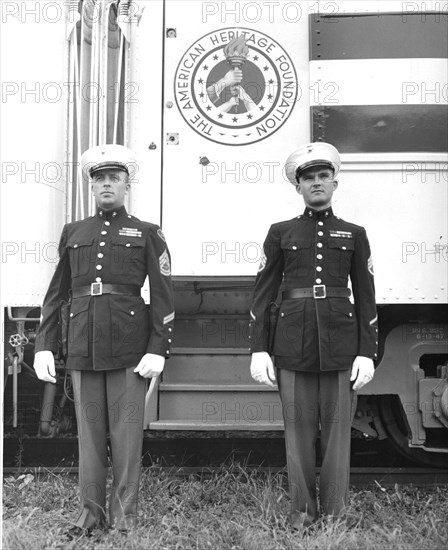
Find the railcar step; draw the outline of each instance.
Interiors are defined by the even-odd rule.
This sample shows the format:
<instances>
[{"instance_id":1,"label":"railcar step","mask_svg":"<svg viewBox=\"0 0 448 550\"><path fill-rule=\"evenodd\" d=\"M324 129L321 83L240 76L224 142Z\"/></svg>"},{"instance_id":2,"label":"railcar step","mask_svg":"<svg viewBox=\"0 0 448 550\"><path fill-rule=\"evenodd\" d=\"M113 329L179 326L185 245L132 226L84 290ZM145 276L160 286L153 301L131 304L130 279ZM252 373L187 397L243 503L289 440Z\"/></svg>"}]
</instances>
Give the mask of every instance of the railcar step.
<instances>
[{"instance_id":1,"label":"railcar step","mask_svg":"<svg viewBox=\"0 0 448 550\"><path fill-rule=\"evenodd\" d=\"M159 391L192 391L215 392L240 392L244 391L255 392L274 392L278 390L277 386L273 387L254 383L252 384L203 384L195 383L191 384L187 383L167 383L161 382L159 385Z\"/></svg>"},{"instance_id":2,"label":"railcar step","mask_svg":"<svg viewBox=\"0 0 448 550\"><path fill-rule=\"evenodd\" d=\"M168 420L160 420L149 423L149 430L181 430L204 431L283 431L284 427L283 422L276 421L270 422L258 422L254 423L248 422L205 422L190 420L185 420L172 419Z\"/></svg>"},{"instance_id":3,"label":"railcar step","mask_svg":"<svg viewBox=\"0 0 448 550\"><path fill-rule=\"evenodd\" d=\"M206 347L172 347L171 350L171 355L249 355L250 353L249 348L238 348L234 347L230 348Z\"/></svg>"}]
</instances>

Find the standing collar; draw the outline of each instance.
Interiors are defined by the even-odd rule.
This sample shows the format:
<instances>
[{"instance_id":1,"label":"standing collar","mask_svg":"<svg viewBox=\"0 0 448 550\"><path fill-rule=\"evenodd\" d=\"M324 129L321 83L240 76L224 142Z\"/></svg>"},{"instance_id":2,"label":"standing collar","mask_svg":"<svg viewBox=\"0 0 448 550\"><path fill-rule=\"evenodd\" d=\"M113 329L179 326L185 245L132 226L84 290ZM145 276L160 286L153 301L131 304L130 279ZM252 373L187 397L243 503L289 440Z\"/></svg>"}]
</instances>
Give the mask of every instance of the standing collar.
<instances>
[{"instance_id":1,"label":"standing collar","mask_svg":"<svg viewBox=\"0 0 448 550\"><path fill-rule=\"evenodd\" d=\"M101 219L109 220L115 218L121 217L127 215L127 211L124 205L123 206L110 210L106 210L99 208L97 208L97 214L95 215Z\"/></svg>"},{"instance_id":2,"label":"standing collar","mask_svg":"<svg viewBox=\"0 0 448 550\"><path fill-rule=\"evenodd\" d=\"M304 213L303 212L303 217L308 219L319 220L327 219L333 216L333 211L331 207L326 208L328 209L318 211L313 209L309 207L306 207Z\"/></svg>"}]
</instances>

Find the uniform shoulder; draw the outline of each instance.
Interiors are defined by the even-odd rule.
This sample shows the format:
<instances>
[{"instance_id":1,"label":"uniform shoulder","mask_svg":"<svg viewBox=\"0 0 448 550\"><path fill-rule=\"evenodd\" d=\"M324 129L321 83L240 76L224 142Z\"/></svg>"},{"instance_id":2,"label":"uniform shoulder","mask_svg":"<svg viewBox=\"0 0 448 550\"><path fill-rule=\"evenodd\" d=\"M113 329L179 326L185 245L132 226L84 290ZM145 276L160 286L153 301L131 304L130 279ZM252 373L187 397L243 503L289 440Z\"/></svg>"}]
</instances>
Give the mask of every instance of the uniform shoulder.
<instances>
[{"instance_id":1,"label":"uniform shoulder","mask_svg":"<svg viewBox=\"0 0 448 550\"><path fill-rule=\"evenodd\" d=\"M166 242L165 237L159 225L149 222L143 221L136 217L128 214L128 218L140 229L145 232L146 235L157 235L162 241Z\"/></svg>"},{"instance_id":2,"label":"uniform shoulder","mask_svg":"<svg viewBox=\"0 0 448 550\"><path fill-rule=\"evenodd\" d=\"M95 216L89 216L89 217L76 221L66 223L63 228L62 232L72 236L75 232L77 235L80 231L82 233L86 231L91 231L91 224L95 222Z\"/></svg>"},{"instance_id":3,"label":"uniform shoulder","mask_svg":"<svg viewBox=\"0 0 448 550\"><path fill-rule=\"evenodd\" d=\"M296 224L301 220L302 216L300 215L291 219L278 222L275 223L271 225L271 229L277 230L281 230L295 225Z\"/></svg>"},{"instance_id":4,"label":"uniform shoulder","mask_svg":"<svg viewBox=\"0 0 448 550\"><path fill-rule=\"evenodd\" d=\"M355 233L360 233L365 232L365 228L364 227L347 221L337 216L335 216L337 223L346 228L349 229Z\"/></svg>"},{"instance_id":5,"label":"uniform shoulder","mask_svg":"<svg viewBox=\"0 0 448 550\"><path fill-rule=\"evenodd\" d=\"M77 228L87 224L93 220L95 216L89 216L89 217L76 221L66 223L64 227L68 229Z\"/></svg>"},{"instance_id":6,"label":"uniform shoulder","mask_svg":"<svg viewBox=\"0 0 448 550\"><path fill-rule=\"evenodd\" d=\"M137 225L148 230L157 231L160 227L156 224L142 220L128 213L127 218L133 222Z\"/></svg>"}]
</instances>

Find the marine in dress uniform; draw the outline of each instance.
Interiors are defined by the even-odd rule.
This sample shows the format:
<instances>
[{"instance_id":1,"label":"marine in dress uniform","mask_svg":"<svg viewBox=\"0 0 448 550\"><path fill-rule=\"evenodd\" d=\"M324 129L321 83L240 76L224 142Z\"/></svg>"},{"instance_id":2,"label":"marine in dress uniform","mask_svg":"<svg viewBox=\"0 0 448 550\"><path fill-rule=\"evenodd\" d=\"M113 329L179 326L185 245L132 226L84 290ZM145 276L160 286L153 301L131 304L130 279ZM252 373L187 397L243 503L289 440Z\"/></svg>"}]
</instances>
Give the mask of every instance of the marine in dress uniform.
<instances>
[{"instance_id":1,"label":"marine in dress uniform","mask_svg":"<svg viewBox=\"0 0 448 550\"><path fill-rule=\"evenodd\" d=\"M113 484L109 504L110 524L123 532L135 523L140 474L146 379L160 374L170 352L174 315L173 297L170 273L170 255L163 233L157 225L144 222L126 212L124 204L125 196L129 189L129 174L137 166L131 149L118 145L92 147L81 158L82 169L90 176L97 205L96 214L82 221L66 224L63 229L59 246L60 259L44 300L41 321L36 340L35 370L40 379L55 383L54 354L58 348L59 307L62 300L71 300L68 329L68 347L65 366L71 373L78 427L81 512L75 526L88 531L105 523L107 460L107 432L110 436L113 471ZM150 314L140 292L147 275L150 283Z\"/></svg>"},{"instance_id":2,"label":"marine in dress uniform","mask_svg":"<svg viewBox=\"0 0 448 550\"><path fill-rule=\"evenodd\" d=\"M320 478L320 504L322 515L336 517L342 513L347 503L350 451L350 437L355 391L372 379L374 370L373 361L377 356L377 319L372 260L365 228L345 221L334 215L331 205L332 196L338 184L335 178L340 168L340 155L332 145L318 142L306 145L293 152L286 161L285 169L287 177L304 199L306 207L302 215L271 226L264 244L264 251L255 284L250 325L251 353L251 374L256 381L274 386L275 374L270 352L274 357L283 412L291 504L292 528L301 530L311 525L318 517L319 511L316 496L315 463L315 448L320 427L322 463ZM273 341L273 350L269 349L270 306L277 298L280 288L281 294L279 314ZM354 304L350 300L349 277L351 282Z\"/></svg>"}]
</instances>

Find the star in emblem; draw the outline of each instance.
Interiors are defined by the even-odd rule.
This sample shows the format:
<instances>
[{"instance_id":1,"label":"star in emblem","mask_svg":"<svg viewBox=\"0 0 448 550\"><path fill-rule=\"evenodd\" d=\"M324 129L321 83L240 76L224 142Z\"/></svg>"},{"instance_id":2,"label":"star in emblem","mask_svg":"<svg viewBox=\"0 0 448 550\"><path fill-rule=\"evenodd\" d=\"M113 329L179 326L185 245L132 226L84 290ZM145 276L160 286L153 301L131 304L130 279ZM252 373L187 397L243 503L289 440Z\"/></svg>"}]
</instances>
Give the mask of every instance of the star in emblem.
<instances>
[{"instance_id":1,"label":"star in emblem","mask_svg":"<svg viewBox=\"0 0 448 550\"><path fill-rule=\"evenodd\" d=\"M214 61L218 60L218 55L214 55L213 58L213 60L216 60Z\"/></svg>"},{"instance_id":2,"label":"star in emblem","mask_svg":"<svg viewBox=\"0 0 448 550\"><path fill-rule=\"evenodd\" d=\"M233 117L232 120L232 122L237 123L238 119L235 117Z\"/></svg>"},{"instance_id":3,"label":"star in emblem","mask_svg":"<svg viewBox=\"0 0 448 550\"><path fill-rule=\"evenodd\" d=\"M204 93L200 93L199 96L199 97L203 98L205 94Z\"/></svg>"},{"instance_id":4,"label":"star in emblem","mask_svg":"<svg viewBox=\"0 0 448 550\"><path fill-rule=\"evenodd\" d=\"M260 111L264 111L265 109L265 107L263 106L261 106L259 107Z\"/></svg>"},{"instance_id":5,"label":"star in emblem","mask_svg":"<svg viewBox=\"0 0 448 550\"><path fill-rule=\"evenodd\" d=\"M268 71L269 69L269 67L268 66L264 66L263 69L264 71Z\"/></svg>"},{"instance_id":6,"label":"star in emblem","mask_svg":"<svg viewBox=\"0 0 448 550\"><path fill-rule=\"evenodd\" d=\"M254 117L250 114L248 114L247 117L248 119L252 119Z\"/></svg>"},{"instance_id":7,"label":"star in emblem","mask_svg":"<svg viewBox=\"0 0 448 550\"><path fill-rule=\"evenodd\" d=\"M208 105L206 108L207 111L210 111L211 110L211 106Z\"/></svg>"},{"instance_id":8,"label":"star in emblem","mask_svg":"<svg viewBox=\"0 0 448 550\"><path fill-rule=\"evenodd\" d=\"M267 98L268 96L268 99L272 99L273 95L272 97L272 94L268 94Z\"/></svg>"},{"instance_id":9,"label":"star in emblem","mask_svg":"<svg viewBox=\"0 0 448 550\"><path fill-rule=\"evenodd\" d=\"M221 113L219 113L218 116L219 119L222 119L223 118L223 114Z\"/></svg>"},{"instance_id":10,"label":"star in emblem","mask_svg":"<svg viewBox=\"0 0 448 550\"><path fill-rule=\"evenodd\" d=\"M204 65L203 68L203 70L208 70L208 66L206 65Z\"/></svg>"},{"instance_id":11,"label":"star in emblem","mask_svg":"<svg viewBox=\"0 0 448 550\"><path fill-rule=\"evenodd\" d=\"M253 58L254 61L258 61L259 57L255 55Z\"/></svg>"},{"instance_id":12,"label":"star in emblem","mask_svg":"<svg viewBox=\"0 0 448 550\"><path fill-rule=\"evenodd\" d=\"M267 82L270 84L273 84L274 83L273 79L271 79Z\"/></svg>"},{"instance_id":13,"label":"star in emblem","mask_svg":"<svg viewBox=\"0 0 448 550\"><path fill-rule=\"evenodd\" d=\"M203 79L199 79L198 82L200 84L204 83L203 82Z\"/></svg>"}]
</instances>

